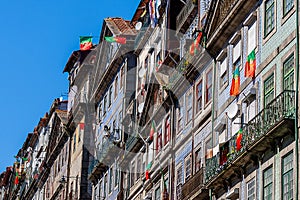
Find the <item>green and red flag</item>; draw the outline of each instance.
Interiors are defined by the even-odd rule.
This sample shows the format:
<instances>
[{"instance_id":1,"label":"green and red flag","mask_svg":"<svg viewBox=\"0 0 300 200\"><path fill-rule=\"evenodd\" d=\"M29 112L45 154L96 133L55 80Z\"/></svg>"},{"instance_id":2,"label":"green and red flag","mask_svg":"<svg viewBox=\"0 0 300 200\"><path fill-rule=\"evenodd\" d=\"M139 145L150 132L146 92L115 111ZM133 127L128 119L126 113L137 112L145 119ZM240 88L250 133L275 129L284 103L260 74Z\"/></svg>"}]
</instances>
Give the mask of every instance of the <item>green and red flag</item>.
<instances>
[{"instance_id":1,"label":"green and red flag","mask_svg":"<svg viewBox=\"0 0 300 200\"><path fill-rule=\"evenodd\" d=\"M242 129L240 129L237 134L236 143L236 150L239 151L240 150L242 146L241 141L242 143Z\"/></svg>"},{"instance_id":2,"label":"green and red flag","mask_svg":"<svg viewBox=\"0 0 300 200\"><path fill-rule=\"evenodd\" d=\"M154 120L152 120L150 132L149 137L150 141L153 141L154 134L156 133L156 124Z\"/></svg>"},{"instance_id":3,"label":"green and red flag","mask_svg":"<svg viewBox=\"0 0 300 200\"><path fill-rule=\"evenodd\" d=\"M240 91L239 92L240 88L240 76L239 67L236 67L234 71L231 85L230 94L232 96L236 96L238 95Z\"/></svg>"},{"instance_id":4,"label":"green and red flag","mask_svg":"<svg viewBox=\"0 0 300 200\"><path fill-rule=\"evenodd\" d=\"M200 51L200 47L199 46L201 42L202 38L202 31L200 32L199 33L197 37L191 45L189 49L189 51L190 55L195 56L193 55L197 54L198 51Z\"/></svg>"},{"instance_id":5,"label":"green and red flag","mask_svg":"<svg viewBox=\"0 0 300 200\"><path fill-rule=\"evenodd\" d=\"M120 44L126 44L126 38L124 37L105 37L105 40L108 42L116 42Z\"/></svg>"},{"instance_id":6,"label":"green and red flag","mask_svg":"<svg viewBox=\"0 0 300 200\"><path fill-rule=\"evenodd\" d=\"M150 178L150 170L152 166L152 162L151 162L146 166L146 170L145 175L146 180L149 180Z\"/></svg>"},{"instance_id":7,"label":"green and red flag","mask_svg":"<svg viewBox=\"0 0 300 200\"><path fill-rule=\"evenodd\" d=\"M16 174L14 183L15 185L19 184L19 175L17 171Z\"/></svg>"},{"instance_id":8,"label":"green and red flag","mask_svg":"<svg viewBox=\"0 0 300 200\"><path fill-rule=\"evenodd\" d=\"M247 57L247 59L245 67L245 77L248 77L253 78L255 76L256 64L256 60L255 51L253 50Z\"/></svg>"},{"instance_id":9,"label":"green and red flag","mask_svg":"<svg viewBox=\"0 0 300 200\"><path fill-rule=\"evenodd\" d=\"M89 50L91 49L93 45L92 44L92 36L80 36L80 50Z\"/></svg>"}]
</instances>

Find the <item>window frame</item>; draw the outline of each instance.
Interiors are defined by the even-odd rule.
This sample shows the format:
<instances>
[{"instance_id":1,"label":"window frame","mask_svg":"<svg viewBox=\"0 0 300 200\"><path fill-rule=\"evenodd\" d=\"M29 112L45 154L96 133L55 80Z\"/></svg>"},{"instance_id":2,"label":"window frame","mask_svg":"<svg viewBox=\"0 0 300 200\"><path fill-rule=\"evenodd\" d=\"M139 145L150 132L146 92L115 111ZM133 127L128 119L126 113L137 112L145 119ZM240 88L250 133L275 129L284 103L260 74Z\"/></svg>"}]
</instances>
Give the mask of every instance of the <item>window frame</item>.
<instances>
[{"instance_id":1,"label":"window frame","mask_svg":"<svg viewBox=\"0 0 300 200\"><path fill-rule=\"evenodd\" d=\"M294 155L293 151L291 151L287 153L281 158L281 170L282 168L281 175L281 198L284 199L284 194L285 196L284 189L284 176L291 173L291 176L288 177L292 177L292 179L288 181L290 182L291 180L292 182L291 184L287 183L292 186L289 188L289 192L292 191L289 197L292 197L293 199L293 194L294 188L293 183L294 185L294 176L293 178L294 173ZM287 159L290 155L292 159L292 168L285 172L284 169L284 159Z\"/></svg>"},{"instance_id":2,"label":"window frame","mask_svg":"<svg viewBox=\"0 0 300 200\"><path fill-rule=\"evenodd\" d=\"M264 107L265 107L271 102L267 102L266 99L266 97L267 99L272 92L273 94L273 98L271 99L274 99L275 95L275 74L273 71L265 80L264 78L263 84L264 94L263 92L264 97L263 95L264 101ZM267 92L266 89L266 85L268 81L272 81L271 80L273 81L272 88L271 90L270 88Z\"/></svg>"},{"instance_id":3,"label":"window frame","mask_svg":"<svg viewBox=\"0 0 300 200\"><path fill-rule=\"evenodd\" d=\"M203 79L200 79L197 83L196 85L195 83L195 102L196 106L195 104L196 113L200 113L203 109ZM199 97L199 90L198 90L200 83L201 85L201 94ZM201 105L199 109L199 101Z\"/></svg>"},{"instance_id":4,"label":"window frame","mask_svg":"<svg viewBox=\"0 0 300 200\"><path fill-rule=\"evenodd\" d=\"M294 90L295 86L295 57L293 52L292 54L291 54L283 61L282 65L283 69L282 68L283 72L282 74L283 76L283 90ZM293 78L292 78L293 82L293 88L287 88L285 84L285 80L289 78L291 78L291 75L293 75ZM285 67L287 63L288 63L291 62L293 63L293 65L286 74L285 70Z\"/></svg>"},{"instance_id":5,"label":"window frame","mask_svg":"<svg viewBox=\"0 0 300 200\"><path fill-rule=\"evenodd\" d=\"M206 71L205 76L205 105L208 105L212 100L213 93L212 89L213 81L213 72L212 68L210 68ZM208 74L211 73L211 82L209 86L208 84ZM210 90L211 95L209 99L208 95L208 94Z\"/></svg>"},{"instance_id":6,"label":"window frame","mask_svg":"<svg viewBox=\"0 0 300 200\"><path fill-rule=\"evenodd\" d=\"M264 12L263 10L264 14L264 38L266 38L275 30L276 24L276 1L272 0L265 0L264 5ZM270 30L268 32L267 28L268 24L267 23L268 17L267 19L267 14L269 13L266 13L271 11L271 14L273 10L273 16L271 20L271 24L272 22L274 23L269 25L272 26ZM269 1L273 1L273 3L268 7L267 8L267 4ZM273 22L272 20L273 18Z\"/></svg>"},{"instance_id":7,"label":"window frame","mask_svg":"<svg viewBox=\"0 0 300 200\"><path fill-rule=\"evenodd\" d=\"M249 196L251 195L255 196L254 197L255 200L256 194L256 182L255 177L251 179L246 183L246 195L248 200L249 200ZM254 182L253 189L253 194L251 194L249 195L249 189L248 185L250 185L250 183L251 183Z\"/></svg>"},{"instance_id":8,"label":"window frame","mask_svg":"<svg viewBox=\"0 0 300 200\"><path fill-rule=\"evenodd\" d=\"M191 153L187 155L184 160L184 177L185 183L190 177L191 179L192 173L192 157Z\"/></svg>"},{"instance_id":9,"label":"window frame","mask_svg":"<svg viewBox=\"0 0 300 200\"><path fill-rule=\"evenodd\" d=\"M288 1L288 0L287 0L283 0L282 2L282 6L283 10L282 8L283 13L281 14L283 14L283 18L287 16L293 9L295 6L295 1L293 0L289 0L289 1L293 2L292 3L292 5L287 11L286 8L287 4L284 3Z\"/></svg>"},{"instance_id":10,"label":"window frame","mask_svg":"<svg viewBox=\"0 0 300 200\"><path fill-rule=\"evenodd\" d=\"M164 121L164 145L165 146L170 142L171 136L171 119L169 114L168 114ZM168 125L167 127L167 123L169 121Z\"/></svg>"},{"instance_id":11,"label":"window frame","mask_svg":"<svg viewBox=\"0 0 300 200\"><path fill-rule=\"evenodd\" d=\"M273 184L274 186L273 181L274 174L273 171L273 165L270 166L263 170L263 183L262 181L263 187L263 199L265 200L265 196L266 192L265 189L271 188L271 193L267 195L271 195L271 200L273 199ZM269 183L265 184L265 182L266 178L269 178L270 175L267 176L269 177L266 177L266 173L270 171L268 170L271 170L271 181Z\"/></svg>"},{"instance_id":12,"label":"window frame","mask_svg":"<svg viewBox=\"0 0 300 200\"><path fill-rule=\"evenodd\" d=\"M185 103L186 111L185 109L186 115L186 124L187 124L192 121L193 117L193 96L192 89L194 88L192 88L186 93L185 98ZM189 105L189 100L191 100L191 101ZM189 117L190 114L190 119Z\"/></svg>"}]
</instances>

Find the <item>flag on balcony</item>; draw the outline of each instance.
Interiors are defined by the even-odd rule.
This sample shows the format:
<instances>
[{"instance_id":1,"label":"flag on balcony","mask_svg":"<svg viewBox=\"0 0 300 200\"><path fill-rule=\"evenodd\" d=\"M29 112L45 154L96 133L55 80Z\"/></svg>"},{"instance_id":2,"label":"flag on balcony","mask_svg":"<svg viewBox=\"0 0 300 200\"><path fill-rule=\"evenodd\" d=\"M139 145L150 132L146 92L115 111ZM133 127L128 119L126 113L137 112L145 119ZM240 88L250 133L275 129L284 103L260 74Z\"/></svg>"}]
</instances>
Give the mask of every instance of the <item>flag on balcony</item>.
<instances>
[{"instance_id":1,"label":"flag on balcony","mask_svg":"<svg viewBox=\"0 0 300 200\"><path fill-rule=\"evenodd\" d=\"M231 87L230 91L230 95L232 96L236 96L238 95L240 91L239 92L240 88L240 76L239 67L235 67L235 69L233 75Z\"/></svg>"},{"instance_id":2,"label":"flag on balcony","mask_svg":"<svg viewBox=\"0 0 300 200\"><path fill-rule=\"evenodd\" d=\"M241 141L242 143L242 129L240 129L237 134L236 143L236 150L239 151L240 150L242 146Z\"/></svg>"},{"instance_id":3,"label":"flag on balcony","mask_svg":"<svg viewBox=\"0 0 300 200\"><path fill-rule=\"evenodd\" d=\"M152 166L152 161L149 163L148 164L146 167L146 169L145 176L146 180L149 180L150 178L150 170Z\"/></svg>"},{"instance_id":4,"label":"flag on balcony","mask_svg":"<svg viewBox=\"0 0 300 200\"><path fill-rule=\"evenodd\" d=\"M248 55L245 67L245 77L248 77L253 78L255 75L256 66L256 62L255 51L253 50L254 51L250 51L252 52Z\"/></svg>"},{"instance_id":5,"label":"flag on balcony","mask_svg":"<svg viewBox=\"0 0 300 200\"><path fill-rule=\"evenodd\" d=\"M200 44L202 39L202 35L203 35L202 31L200 31L197 37L191 45L189 49L190 55L194 56L194 55L198 53L199 50L200 52Z\"/></svg>"},{"instance_id":6,"label":"flag on balcony","mask_svg":"<svg viewBox=\"0 0 300 200\"><path fill-rule=\"evenodd\" d=\"M167 185L165 181L163 171L161 174L161 199L163 200L167 200L169 199L169 195L167 189Z\"/></svg>"},{"instance_id":7,"label":"flag on balcony","mask_svg":"<svg viewBox=\"0 0 300 200\"><path fill-rule=\"evenodd\" d=\"M150 132L149 137L150 141L153 141L154 134L156 133L156 124L154 120L152 120Z\"/></svg>"},{"instance_id":8,"label":"flag on balcony","mask_svg":"<svg viewBox=\"0 0 300 200\"><path fill-rule=\"evenodd\" d=\"M19 184L19 174L20 173L16 172L16 176L14 182L15 185Z\"/></svg>"},{"instance_id":9,"label":"flag on balcony","mask_svg":"<svg viewBox=\"0 0 300 200\"><path fill-rule=\"evenodd\" d=\"M115 42L121 44L126 44L126 38L124 37L105 37L105 39L107 42L111 42L111 43Z\"/></svg>"},{"instance_id":10,"label":"flag on balcony","mask_svg":"<svg viewBox=\"0 0 300 200\"><path fill-rule=\"evenodd\" d=\"M80 36L80 50L90 50L92 47L92 36Z\"/></svg>"}]
</instances>

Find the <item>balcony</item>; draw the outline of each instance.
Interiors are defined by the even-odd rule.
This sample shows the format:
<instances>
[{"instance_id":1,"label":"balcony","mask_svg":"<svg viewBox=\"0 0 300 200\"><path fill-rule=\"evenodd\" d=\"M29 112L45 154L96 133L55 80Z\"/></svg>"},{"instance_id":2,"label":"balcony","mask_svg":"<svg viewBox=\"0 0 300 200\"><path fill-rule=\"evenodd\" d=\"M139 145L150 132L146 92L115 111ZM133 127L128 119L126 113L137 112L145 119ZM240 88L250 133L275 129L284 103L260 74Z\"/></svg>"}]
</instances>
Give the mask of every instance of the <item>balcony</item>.
<instances>
[{"instance_id":1,"label":"balcony","mask_svg":"<svg viewBox=\"0 0 300 200\"><path fill-rule=\"evenodd\" d=\"M143 24L135 39L134 44L134 48L137 53L138 55L142 49L143 49L145 44L150 36L153 30L150 25L150 21L149 17L146 17L146 19Z\"/></svg>"},{"instance_id":2,"label":"balcony","mask_svg":"<svg viewBox=\"0 0 300 200\"><path fill-rule=\"evenodd\" d=\"M74 100L74 103L72 109L75 112L72 114L77 114L75 113L80 110L78 109L83 105L87 103L87 97L86 93L82 92L81 92L77 94Z\"/></svg>"},{"instance_id":3,"label":"balcony","mask_svg":"<svg viewBox=\"0 0 300 200\"><path fill-rule=\"evenodd\" d=\"M182 9L176 18L176 31L177 33L182 32L180 33L185 33L188 28L197 14L197 1L191 0L187 0L186 3L186 4Z\"/></svg>"},{"instance_id":4,"label":"balcony","mask_svg":"<svg viewBox=\"0 0 300 200\"><path fill-rule=\"evenodd\" d=\"M204 184L204 171L202 167L196 174L189 179L188 179L186 183L183 184L182 189L182 199L205 199L207 198L208 200L208 190L207 190L203 188Z\"/></svg>"},{"instance_id":5,"label":"balcony","mask_svg":"<svg viewBox=\"0 0 300 200\"><path fill-rule=\"evenodd\" d=\"M259 113L243 127L240 145L236 145L238 141L237 134L225 143L221 145L220 153L212 158L206 160L206 172L205 181L208 186L213 184L215 188L220 188L224 187L224 180L240 178L240 170L245 168L248 165L256 162L254 158L262 154L268 150L274 148L276 141L280 141L283 137L294 133L294 122L296 113L295 106L295 92L286 90L280 94L272 101Z\"/></svg>"}]
</instances>

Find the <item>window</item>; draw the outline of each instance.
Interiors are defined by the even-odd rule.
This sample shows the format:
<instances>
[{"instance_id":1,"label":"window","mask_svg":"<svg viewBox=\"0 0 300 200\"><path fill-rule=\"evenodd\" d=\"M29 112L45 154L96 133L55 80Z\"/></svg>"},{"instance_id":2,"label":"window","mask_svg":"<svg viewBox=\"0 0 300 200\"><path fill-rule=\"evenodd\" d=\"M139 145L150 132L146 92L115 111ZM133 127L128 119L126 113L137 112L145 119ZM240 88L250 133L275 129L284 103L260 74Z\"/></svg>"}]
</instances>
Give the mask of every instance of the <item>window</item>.
<instances>
[{"instance_id":1,"label":"window","mask_svg":"<svg viewBox=\"0 0 300 200\"><path fill-rule=\"evenodd\" d=\"M195 172L198 172L200 170L201 166L201 149L198 149L195 153Z\"/></svg>"},{"instance_id":2,"label":"window","mask_svg":"<svg viewBox=\"0 0 300 200\"><path fill-rule=\"evenodd\" d=\"M119 178L119 171L117 167L116 166L115 173L115 184L114 184L116 188L118 186Z\"/></svg>"},{"instance_id":3,"label":"window","mask_svg":"<svg viewBox=\"0 0 300 200\"><path fill-rule=\"evenodd\" d=\"M98 193L99 195L97 196L102 197L102 180L100 180L99 185L99 189Z\"/></svg>"},{"instance_id":4,"label":"window","mask_svg":"<svg viewBox=\"0 0 300 200\"><path fill-rule=\"evenodd\" d=\"M283 15L286 16L286 14L290 11L291 11L294 6L294 0L283 0Z\"/></svg>"},{"instance_id":5,"label":"window","mask_svg":"<svg viewBox=\"0 0 300 200\"><path fill-rule=\"evenodd\" d=\"M273 169L274 168L270 167L264 171L263 174L263 199L266 200L272 200L273 186Z\"/></svg>"},{"instance_id":6,"label":"window","mask_svg":"<svg viewBox=\"0 0 300 200\"><path fill-rule=\"evenodd\" d=\"M176 186L177 184L176 191L176 196L178 200L181 199L181 192L182 176L182 167L180 164L177 168L176 173Z\"/></svg>"},{"instance_id":7,"label":"window","mask_svg":"<svg viewBox=\"0 0 300 200\"><path fill-rule=\"evenodd\" d=\"M247 200L255 200L255 180L254 178L250 180L247 184Z\"/></svg>"},{"instance_id":8,"label":"window","mask_svg":"<svg viewBox=\"0 0 300 200\"><path fill-rule=\"evenodd\" d=\"M189 177L190 179L192 169L191 166L192 166L191 163L192 162L191 159L191 155L188 155L185 159L185 182Z\"/></svg>"},{"instance_id":9,"label":"window","mask_svg":"<svg viewBox=\"0 0 300 200\"><path fill-rule=\"evenodd\" d=\"M264 104L265 106L269 103L274 99L274 73L272 73L264 82Z\"/></svg>"},{"instance_id":10,"label":"window","mask_svg":"<svg viewBox=\"0 0 300 200\"><path fill-rule=\"evenodd\" d=\"M183 127L183 122L184 110L183 99L182 97L179 101L179 103L177 111L177 133L180 133L182 131Z\"/></svg>"},{"instance_id":11,"label":"window","mask_svg":"<svg viewBox=\"0 0 300 200\"><path fill-rule=\"evenodd\" d=\"M244 116L245 116L244 121L247 123L248 122L255 117L256 113L256 101L255 99L250 102L250 101L245 102L247 103L246 106L246 112Z\"/></svg>"},{"instance_id":12,"label":"window","mask_svg":"<svg viewBox=\"0 0 300 200\"><path fill-rule=\"evenodd\" d=\"M196 111L197 113L202 110L202 94L203 96L202 87L203 87L202 80L196 85Z\"/></svg>"},{"instance_id":13,"label":"window","mask_svg":"<svg viewBox=\"0 0 300 200\"><path fill-rule=\"evenodd\" d=\"M118 94L118 88L119 90L118 85L118 75L115 79L114 86L114 98L116 98Z\"/></svg>"},{"instance_id":14,"label":"window","mask_svg":"<svg viewBox=\"0 0 300 200\"><path fill-rule=\"evenodd\" d=\"M177 185L181 184L182 182L182 166L181 165L177 167L176 178L177 176L177 182L176 180Z\"/></svg>"},{"instance_id":15,"label":"window","mask_svg":"<svg viewBox=\"0 0 300 200\"><path fill-rule=\"evenodd\" d=\"M155 191L155 200L160 200L161 198L161 194L159 186Z\"/></svg>"},{"instance_id":16,"label":"window","mask_svg":"<svg viewBox=\"0 0 300 200\"><path fill-rule=\"evenodd\" d=\"M164 140L164 145L165 145L169 142L171 134L170 118L170 117L168 115L165 121L165 125Z\"/></svg>"},{"instance_id":17,"label":"window","mask_svg":"<svg viewBox=\"0 0 300 200\"><path fill-rule=\"evenodd\" d=\"M105 174L104 179L103 193L103 197L106 197L106 194L107 190L106 192L107 184L107 174Z\"/></svg>"},{"instance_id":18,"label":"window","mask_svg":"<svg viewBox=\"0 0 300 200\"><path fill-rule=\"evenodd\" d=\"M275 25L275 5L274 0L267 0L265 3L265 36L266 36L274 29Z\"/></svg>"},{"instance_id":19,"label":"window","mask_svg":"<svg viewBox=\"0 0 300 200\"><path fill-rule=\"evenodd\" d=\"M257 44L257 24L255 20L248 28L248 36L247 40L248 40L247 44L248 48L247 49L247 55L248 55L256 48Z\"/></svg>"},{"instance_id":20,"label":"window","mask_svg":"<svg viewBox=\"0 0 300 200\"><path fill-rule=\"evenodd\" d=\"M113 192L112 191L113 185L113 169L111 166L110 170L109 183L109 193Z\"/></svg>"},{"instance_id":21,"label":"window","mask_svg":"<svg viewBox=\"0 0 300 200\"><path fill-rule=\"evenodd\" d=\"M120 82L120 90L123 86L124 82L124 67L121 68Z\"/></svg>"},{"instance_id":22,"label":"window","mask_svg":"<svg viewBox=\"0 0 300 200\"><path fill-rule=\"evenodd\" d=\"M73 154L75 152L76 148L76 137L77 133L75 131L73 138Z\"/></svg>"},{"instance_id":23,"label":"window","mask_svg":"<svg viewBox=\"0 0 300 200\"><path fill-rule=\"evenodd\" d=\"M85 125L84 127L85 124L83 123L79 123L79 131L78 142L80 142L81 141L81 137L84 133L84 129Z\"/></svg>"},{"instance_id":24,"label":"window","mask_svg":"<svg viewBox=\"0 0 300 200\"><path fill-rule=\"evenodd\" d=\"M237 38L234 44L233 49L233 63L234 63L233 65L237 67L241 66L239 65L241 64L237 65L235 65L241 61L237 61L240 60L241 56L241 42L240 38Z\"/></svg>"},{"instance_id":25,"label":"window","mask_svg":"<svg viewBox=\"0 0 300 200\"><path fill-rule=\"evenodd\" d=\"M157 129L156 145L156 151L157 155L161 150L162 146L162 128L161 127Z\"/></svg>"},{"instance_id":26,"label":"window","mask_svg":"<svg viewBox=\"0 0 300 200\"><path fill-rule=\"evenodd\" d=\"M228 81L228 69L227 71L228 66L227 57L223 58L220 62L220 87L221 89Z\"/></svg>"},{"instance_id":27,"label":"window","mask_svg":"<svg viewBox=\"0 0 300 200\"><path fill-rule=\"evenodd\" d=\"M107 105L107 95L104 96L103 105L103 115L107 114L106 113Z\"/></svg>"},{"instance_id":28,"label":"window","mask_svg":"<svg viewBox=\"0 0 300 200\"><path fill-rule=\"evenodd\" d=\"M130 174L131 176L130 179L131 177L130 182L130 186L132 187L134 185L135 181L135 162L132 163L131 173Z\"/></svg>"},{"instance_id":29,"label":"window","mask_svg":"<svg viewBox=\"0 0 300 200\"><path fill-rule=\"evenodd\" d=\"M136 181L140 178L141 170L141 165L142 165L141 161L141 157L139 156L137 159L137 165L136 170L137 168L136 173Z\"/></svg>"},{"instance_id":30,"label":"window","mask_svg":"<svg viewBox=\"0 0 300 200\"><path fill-rule=\"evenodd\" d=\"M286 90L293 90L294 88L294 55L291 55L289 58L284 61L283 66L283 89Z\"/></svg>"},{"instance_id":31,"label":"window","mask_svg":"<svg viewBox=\"0 0 300 200\"><path fill-rule=\"evenodd\" d=\"M285 200L293 199L293 152L289 153L289 154L282 158L282 199Z\"/></svg>"},{"instance_id":32,"label":"window","mask_svg":"<svg viewBox=\"0 0 300 200\"><path fill-rule=\"evenodd\" d=\"M102 101L99 105L98 110L98 120L100 121L102 117L102 113L103 115L102 110Z\"/></svg>"},{"instance_id":33,"label":"window","mask_svg":"<svg viewBox=\"0 0 300 200\"><path fill-rule=\"evenodd\" d=\"M207 72L206 77L206 94L205 94L206 96L205 101L206 99L205 103L208 103L212 98L212 69L211 69Z\"/></svg>"},{"instance_id":34,"label":"window","mask_svg":"<svg viewBox=\"0 0 300 200\"><path fill-rule=\"evenodd\" d=\"M113 99L112 94L113 96L112 86L110 86L109 91L108 102L108 106L110 106L112 102L112 97Z\"/></svg>"},{"instance_id":35,"label":"window","mask_svg":"<svg viewBox=\"0 0 300 200\"><path fill-rule=\"evenodd\" d=\"M193 111L192 107L193 101L193 96L191 91L189 92L188 93L186 97L186 109L187 107L186 114L187 119L186 123L190 122L193 116Z\"/></svg>"}]
</instances>

